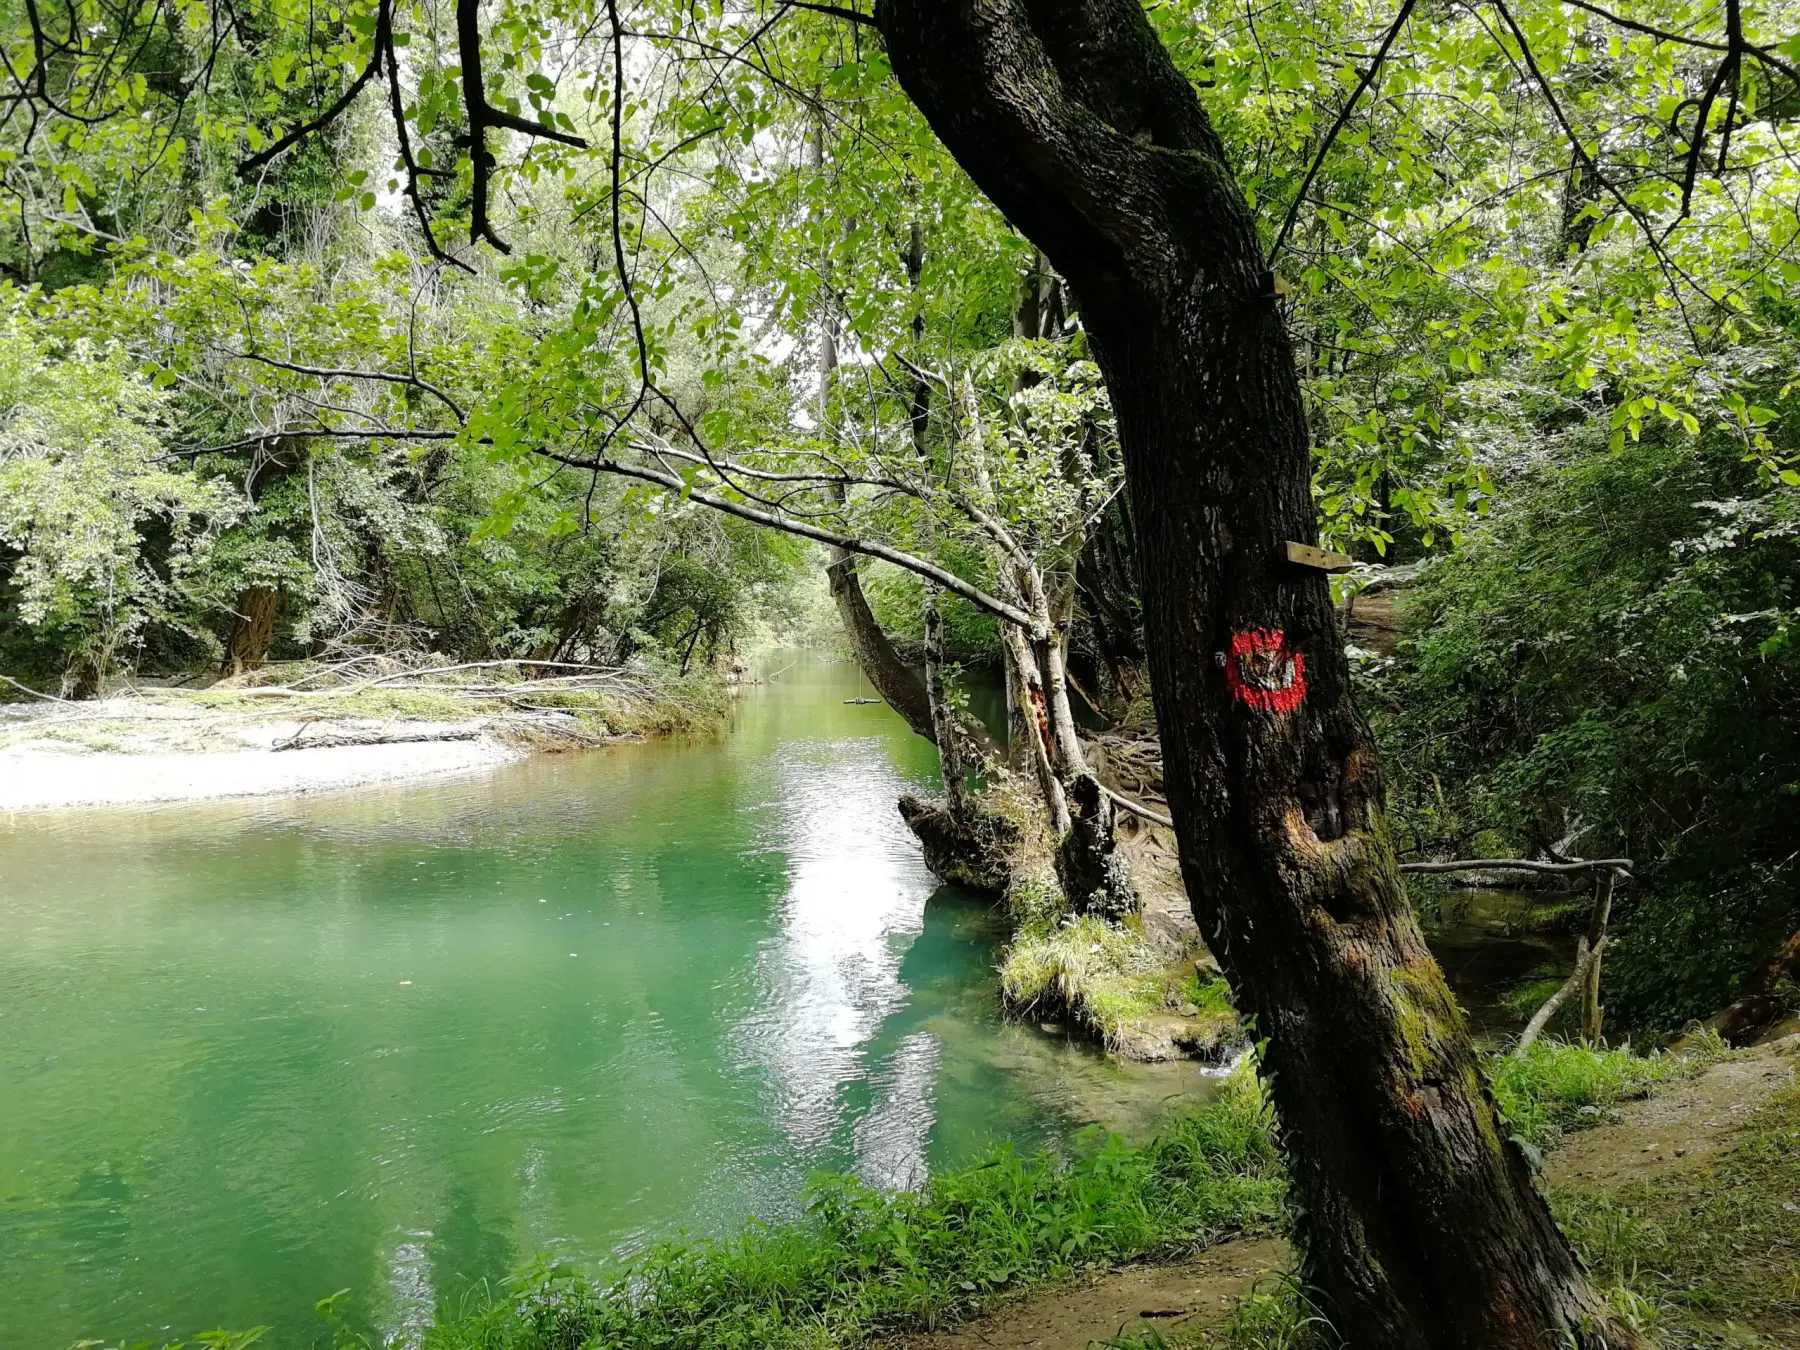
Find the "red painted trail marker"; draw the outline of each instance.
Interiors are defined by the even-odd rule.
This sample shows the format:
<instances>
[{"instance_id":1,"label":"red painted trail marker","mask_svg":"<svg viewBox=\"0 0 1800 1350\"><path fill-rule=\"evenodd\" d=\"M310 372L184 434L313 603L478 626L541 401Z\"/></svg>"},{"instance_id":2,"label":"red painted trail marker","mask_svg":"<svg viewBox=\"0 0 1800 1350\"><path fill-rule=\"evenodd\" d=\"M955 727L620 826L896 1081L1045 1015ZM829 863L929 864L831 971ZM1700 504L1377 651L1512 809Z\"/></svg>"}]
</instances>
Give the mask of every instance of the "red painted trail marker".
<instances>
[{"instance_id":1,"label":"red painted trail marker","mask_svg":"<svg viewBox=\"0 0 1800 1350\"><path fill-rule=\"evenodd\" d=\"M1226 666L1228 684L1234 697L1247 706L1263 711L1289 713L1295 710L1303 700L1306 691L1304 654L1289 648L1283 631L1278 629L1258 629L1232 634Z\"/></svg>"}]
</instances>

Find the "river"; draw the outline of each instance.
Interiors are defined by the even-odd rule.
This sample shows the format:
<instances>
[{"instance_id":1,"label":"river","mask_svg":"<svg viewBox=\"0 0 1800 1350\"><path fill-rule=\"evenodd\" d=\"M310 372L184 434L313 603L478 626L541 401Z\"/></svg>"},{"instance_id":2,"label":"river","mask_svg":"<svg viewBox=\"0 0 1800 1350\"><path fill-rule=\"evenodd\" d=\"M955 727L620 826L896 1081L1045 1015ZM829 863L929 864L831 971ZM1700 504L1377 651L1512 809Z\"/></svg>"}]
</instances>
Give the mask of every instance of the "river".
<instances>
[{"instance_id":1,"label":"river","mask_svg":"<svg viewBox=\"0 0 1800 1350\"><path fill-rule=\"evenodd\" d=\"M1193 1066L1125 1067L998 1016L992 972L1001 931L986 904L932 881L893 806L900 791L933 783L934 755L883 706L845 703L870 691L853 667L807 658L742 696L726 735L532 759L462 780L305 798L16 816L0 822L0 1343L8 1350L61 1350L79 1337L150 1338L269 1323L275 1348L311 1344L314 1300L347 1287L366 1326L392 1336L422 1324L438 1301L543 1251L599 1271L666 1236L729 1231L747 1216L788 1219L812 1170L850 1168L870 1180L905 1186L1004 1137L1031 1148L1099 1120L1137 1134L1207 1084Z\"/></svg>"}]
</instances>

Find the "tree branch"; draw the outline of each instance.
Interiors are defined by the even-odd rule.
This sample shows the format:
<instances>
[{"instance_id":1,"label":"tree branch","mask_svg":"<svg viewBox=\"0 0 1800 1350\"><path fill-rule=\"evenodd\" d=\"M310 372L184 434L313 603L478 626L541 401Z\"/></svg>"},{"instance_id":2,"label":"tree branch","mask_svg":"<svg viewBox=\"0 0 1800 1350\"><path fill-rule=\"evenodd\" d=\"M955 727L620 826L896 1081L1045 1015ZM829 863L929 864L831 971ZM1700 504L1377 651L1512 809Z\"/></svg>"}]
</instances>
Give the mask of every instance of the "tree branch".
<instances>
[{"instance_id":1,"label":"tree branch","mask_svg":"<svg viewBox=\"0 0 1800 1350\"><path fill-rule=\"evenodd\" d=\"M676 474L602 457L585 458L540 448L536 454L567 466L640 480L738 518L894 564L949 589L986 612L1032 633L1037 641L1046 637L1025 611L986 592L937 564L876 541L864 540L725 498L692 486Z\"/></svg>"},{"instance_id":2,"label":"tree branch","mask_svg":"<svg viewBox=\"0 0 1800 1350\"><path fill-rule=\"evenodd\" d=\"M1611 858L1592 860L1574 860L1560 863L1521 859L1479 859L1436 862L1399 863L1398 870L1403 873L1432 874L1479 871L1529 871L1547 874L1558 874L1606 869L1629 872L1634 864L1630 858Z\"/></svg>"},{"instance_id":3,"label":"tree branch","mask_svg":"<svg viewBox=\"0 0 1800 1350\"><path fill-rule=\"evenodd\" d=\"M1405 0L1384 36L1375 54L1346 103L1337 116L1308 168L1300 186L1284 218L1268 258L1268 267L1273 269L1307 196L1310 187L1339 134L1348 120L1362 94L1370 85L1386 59L1393 43L1409 18L1417 0Z\"/></svg>"},{"instance_id":4,"label":"tree branch","mask_svg":"<svg viewBox=\"0 0 1800 1350\"><path fill-rule=\"evenodd\" d=\"M309 136L335 121L350 105L379 71L383 54L381 44L377 42L364 69L333 103L317 117L293 128L271 145L239 162L236 173L242 178L246 178ZM382 0L378 15L378 28L382 25L388 6L387 0Z\"/></svg>"}]
</instances>

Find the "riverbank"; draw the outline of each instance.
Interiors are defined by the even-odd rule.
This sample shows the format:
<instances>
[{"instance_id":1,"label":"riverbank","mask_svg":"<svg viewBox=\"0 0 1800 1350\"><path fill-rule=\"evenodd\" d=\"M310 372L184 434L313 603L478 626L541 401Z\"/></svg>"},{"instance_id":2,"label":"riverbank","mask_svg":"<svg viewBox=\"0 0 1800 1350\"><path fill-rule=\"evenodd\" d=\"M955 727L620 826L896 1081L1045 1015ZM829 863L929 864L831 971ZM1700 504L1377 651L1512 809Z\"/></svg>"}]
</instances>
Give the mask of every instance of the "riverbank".
<instances>
[{"instance_id":1,"label":"riverbank","mask_svg":"<svg viewBox=\"0 0 1800 1350\"><path fill-rule=\"evenodd\" d=\"M1716 1048L1695 1058L1596 1055L1574 1046L1544 1046L1525 1061L1497 1060L1497 1089L1517 1137L1549 1153L1543 1174L1554 1211L1611 1301L1663 1344L1732 1346L1739 1350L1792 1346L1800 1329L1800 1226L1792 1216L1800 1191L1800 1088L1800 1035L1752 1051L1722 1056ZM1026 1293L957 1328L893 1340L886 1350L1198 1350L1271 1350L1336 1344L1298 1291L1287 1244L1279 1237L1247 1234L1174 1261L1093 1271L1070 1285Z\"/></svg>"},{"instance_id":2,"label":"riverbank","mask_svg":"<svg viewBox=\"0 0 1800 1350\"><path fill-rule=\"evenodd\" d=\"M523 670L518 663L491 662L438 669L365 667L353 678L307 666L271 670L264 682L223 682L202 690L140 688L81 703L48 699L0 705L0 811L195 801L317 792L428 779L491 769L532 751L585 748L718 725L725 703L722 685L698 679L679 681L644 671Z\"/></svg>"},{"instance_id":3,"label":"riverbank","mask_svg":"<svg viewBox=\"0 0 1800 1350\"><path fill-rule=\"evenodd\" d=\"M840 1176L815 1182L807 1223L748 1227L732 1240L664 1245L606 1284L587 1281L565 1267L542 1265L421 1331L421 1350L463 1350L501 1344L521 1350L580 1343L624 1350L650 1345L763 1349L873 1344L893 1350L1089 1350L1090 1346L1261 1349L1315 1344L1306 1324L1316 1317L1290 1273L1282 1172L1270 1115L1252 1076L1240 1070L1229 1090L1141 1147L1091 1137L1068 1155L1021 1156L1004 1148L973 1166L935 1174L918 1193L880 1190ZM1690 1344L1783 1345L1800 1325L1790 1292L1800 1274L1800 1229L1789 1221L1800 1170L1799 1036L1735 1054L1710 1040L1686 1056L1641 1056L1542 1043L1525 1059L1491 1060L1506 1126L1527 1148L1549 1154L1545 1180L1557 1213L1612 1300L1638 1325Z\"/></svg>"}]
</instances>

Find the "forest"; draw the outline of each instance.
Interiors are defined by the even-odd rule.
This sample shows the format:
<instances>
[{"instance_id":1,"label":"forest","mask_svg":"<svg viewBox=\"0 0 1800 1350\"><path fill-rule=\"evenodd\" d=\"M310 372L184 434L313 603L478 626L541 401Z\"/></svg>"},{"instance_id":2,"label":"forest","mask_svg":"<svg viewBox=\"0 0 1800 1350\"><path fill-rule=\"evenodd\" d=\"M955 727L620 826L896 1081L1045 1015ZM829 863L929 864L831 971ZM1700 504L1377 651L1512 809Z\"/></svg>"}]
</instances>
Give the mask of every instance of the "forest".
<instances>
[{"instance_id":1,"label":"forest","mask_svg":"<svg viewBox=\"0 0 1800 1350\"><path fill-rule=\"evenodd\" d=\"M309 791L447 770L549 775L431 820L447 850L509 820L490 886L539 891L537 835L707 745L743 745L796 680L827 680L756 770L854 898L875 886L848 837L873 831L928 874L922 944L946 885L1002 930L971 980L994 1028L1104 1063L1178 1065L1223 1084L1157 1128L951 1150L944 1115L907 1176L803 1149L732 1212L657 1220L579 1249L538 1209L413 1316L378 1311L404 1262L350 1290L286 1289L319 1315L301 1328L167 1294L167 1318L32 1287L54 1265L112 1260L54 1230L47 1096L0 1129L0 1260L23 1345L507 1347L953 1345L943 1329L1130 1263L1280 1241L1275 1282L1228 1290L1219 1319L1072 1333L1068 1346L1528 1347L1800 1345L1799 1097L1791 1085L1800 1002L1800 21L1785 0L333 0L7 0L0 145L0 741L7 1050L0 1089L160 1015L154 1000L49 1030L50 990L93 978L47 953L53 873L133 914L95 859L145 873L173 842L93 813L40 838L34 810ZM692 808L565 872L571 896L693 832L690 885L764 885L765 854L712 821L770 809L703 778ZM1730 1147L1632 1139L1707 1166L1600 1191L1569 1157L1680 1094L1747 1120ZM284 887L354 824L296 823L293 850L196 825L241 898L272 886L270 924L358 960L341 908L298 923ZM160 1186L146 1144L56 1157L88 1199ZM874 824L828 829L847 796L833 765L884 727ZM740 921L692 900L695 949ZM638 1020L683 1017L677 993L647 984ZM595 1079L595 1100L687 1090ZM1723 1105L1703 1085L1787 1077ZM566 972L517 967L519 1000ZM570 1014L517 1042L584 1036ZM603 1156L611 1124L568 1145Z\"/></svg>"}]
</instances>

